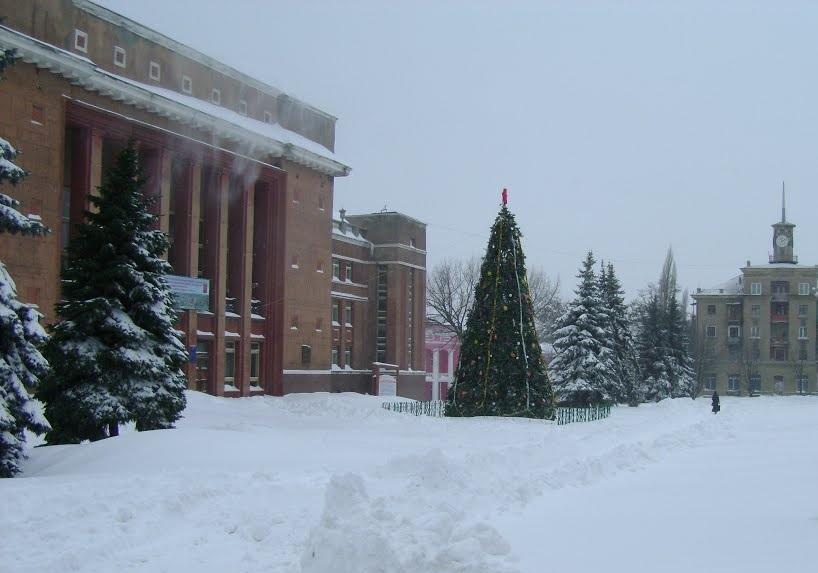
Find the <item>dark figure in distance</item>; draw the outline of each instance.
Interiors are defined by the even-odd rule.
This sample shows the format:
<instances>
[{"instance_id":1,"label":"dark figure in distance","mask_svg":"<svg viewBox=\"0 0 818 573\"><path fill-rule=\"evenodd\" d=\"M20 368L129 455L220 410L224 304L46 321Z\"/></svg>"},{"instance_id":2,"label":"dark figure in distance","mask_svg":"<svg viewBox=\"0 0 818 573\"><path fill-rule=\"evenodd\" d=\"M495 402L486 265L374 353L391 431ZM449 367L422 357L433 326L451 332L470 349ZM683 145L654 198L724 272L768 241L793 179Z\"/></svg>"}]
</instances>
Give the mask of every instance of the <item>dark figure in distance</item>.
<instances>
[{"instance_id":1,"label":"dark figure in distance","mask_svg":"<svg viewBox=\"0 0 818 573\"><path fill-rule=\"evenodd\" d=\"M719 396L716 390L715 390L712 396L712 412L715 414L719 412L720 410L720 403Z\"/></svg>"}]
</instances>

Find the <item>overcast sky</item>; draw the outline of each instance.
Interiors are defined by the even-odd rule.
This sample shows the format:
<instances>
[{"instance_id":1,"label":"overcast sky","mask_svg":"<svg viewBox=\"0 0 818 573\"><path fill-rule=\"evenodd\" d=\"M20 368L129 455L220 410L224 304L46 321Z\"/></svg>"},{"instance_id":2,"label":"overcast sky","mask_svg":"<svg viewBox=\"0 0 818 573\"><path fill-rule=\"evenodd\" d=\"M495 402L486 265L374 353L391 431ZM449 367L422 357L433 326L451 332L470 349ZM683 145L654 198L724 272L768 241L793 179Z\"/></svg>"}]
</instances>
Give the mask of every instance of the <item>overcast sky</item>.
<instances>
[{"instance_id":1,"label":"overcast sky","mask_svg":"<svg viewBox=\"0 0 818 573\"><path fill-rule=\"evenodd\" d=\"M429 267L445 257L481 256L505 185L522 231L528 262L562 278L565 295L573 291L577 266L588 248L616 265L629 297L658 276L666 248L674 246L681 284L689 288L712 286L736 274L747 259L762 264L772 248L770 224L779 218L782 179L788 190L788 218L797 224L795 246L802 263L818 264L818 228L808 220L818 209L818 110L818 3L810 2L598 2L413 2L354 1L338 2L223 0L98 0L105 5L338 116L335 151L354 169L350 177L336 180L335 206L356 213L395 209L427 222Z\"/></svg>"}]
</instances>

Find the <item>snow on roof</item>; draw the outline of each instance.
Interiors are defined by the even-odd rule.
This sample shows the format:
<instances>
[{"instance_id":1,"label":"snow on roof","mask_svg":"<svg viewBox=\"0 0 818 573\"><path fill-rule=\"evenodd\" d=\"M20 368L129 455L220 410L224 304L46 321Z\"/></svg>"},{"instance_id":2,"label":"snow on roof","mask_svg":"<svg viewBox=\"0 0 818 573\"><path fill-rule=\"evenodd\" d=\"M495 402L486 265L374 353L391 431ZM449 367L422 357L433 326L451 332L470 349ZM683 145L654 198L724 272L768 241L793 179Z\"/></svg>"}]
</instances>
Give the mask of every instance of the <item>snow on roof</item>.
<instances>
[{"instance_id":1,"label":"snow on roof","mask_svg":"<svg viewBox=\"0 0 818 573\"><path fill-rule=\"evenodd\" d=\"M158 96L181 104L211 116L219 118L268 138L299 147L331 160L343 163L334 153L324 146L301 135L287 129L276 123L267 123L226 108L198 98L161 87L140 82L111 73L97 66L97 71L111 77L152 93Z\"/></svg>"},{"instance_id":2,"label":"snow on roof","mask_svg":"<svg viewBox=\"0 0 818 573\"><path fill-rule=\"evenodd\" d=\"M712 295L731 295L742 294L743 290L742 283L742 275L738 275L721 284L709 289L698 289L695 294L699 295L703 294Z\"/></svg>"}]
</instances>

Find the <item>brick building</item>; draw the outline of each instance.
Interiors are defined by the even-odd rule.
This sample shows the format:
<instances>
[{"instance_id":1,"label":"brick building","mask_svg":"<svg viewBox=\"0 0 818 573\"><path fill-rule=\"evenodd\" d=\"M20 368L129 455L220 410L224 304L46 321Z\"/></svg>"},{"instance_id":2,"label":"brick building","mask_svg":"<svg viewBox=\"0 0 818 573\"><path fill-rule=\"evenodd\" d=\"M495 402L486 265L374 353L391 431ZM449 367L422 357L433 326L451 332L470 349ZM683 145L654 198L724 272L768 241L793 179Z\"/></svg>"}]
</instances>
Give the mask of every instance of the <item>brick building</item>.
<instances>
[{"instance_id":1,"label":"brick building","mask_svg":"<svg viewBox=\"0 0 818 573\"><path fill-rule=\"evenodd\" d=\"M781 220L773 224L772 251L766 264L752 264L748 260L740 274L712 289L698 289L693 296L695 303L695 347L704 391L739 394L754 393L802 394L816 393L816 326L818 319L816 300L816 286L818 282L818 265L800 265L794 251L794 224L787 220L782 196Z\"/></svg>"},{"instance_id":2,"label":"brick building","mask_svg":"<svg viewBox=\"0 0 818 573\"><path fill-rule=\"evenodd\" d=\"M339 222L332 219L334 178L348 175L350 169L334 155L335 117L89 0L0 0L0 48L17 50L18 62L7 69L0 87L0 134L23 152L16 163L32 173L14 192L24 212L39 214L54 233L42 239L22 241L14 236L0 236L0 253L17 284L21 299L39 305L47 323L55 321L53 309L58 298L60 260L92 193L118 150L129 140L135 140L148 181L146 190L155 196L158 225L172 239L168 259L181 286L203 288L206 309L179 311L179 324L192 355L186 371L191 386L221 396L320 390L365 390L371 361L381 354L407 372L401 393L412 393L412 369L423 362L412 354L415 309L423 307L425 276L425 230L422 224L395 213L348 218L367 235L357 256L351 243L336 239ZM371 277L382 277L388 287L385 352L376 347L376 306L378 282ZM331 326L335 304L354 305L355 327ZM354 263L353 280L337 284L333 275L336 246L339 260ZM333 374L349 365L358 372L340 379ZM316 326L306 336L307 324Z\"/></svg>"}]
</instances>

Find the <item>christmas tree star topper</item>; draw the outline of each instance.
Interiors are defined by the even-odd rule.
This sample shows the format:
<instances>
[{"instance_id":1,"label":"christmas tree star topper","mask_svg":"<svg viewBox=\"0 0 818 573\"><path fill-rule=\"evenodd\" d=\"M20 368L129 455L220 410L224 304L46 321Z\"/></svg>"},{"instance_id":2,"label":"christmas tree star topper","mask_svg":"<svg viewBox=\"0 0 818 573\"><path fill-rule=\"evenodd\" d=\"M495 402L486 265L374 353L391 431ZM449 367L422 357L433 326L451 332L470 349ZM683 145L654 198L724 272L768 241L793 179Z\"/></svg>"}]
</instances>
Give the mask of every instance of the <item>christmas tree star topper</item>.
<instances>
[{"instance_id":1,"label":"christmas tree star topper","mask_svg":"<svg viewBox=\"0 0 818 573\"><path fill-rule=\"evenodd\" d=\"M503 188L502 195L502 201L503 205L507 205L508 201L508 193L506 188Z\"/></svg>"}]
</instances>

